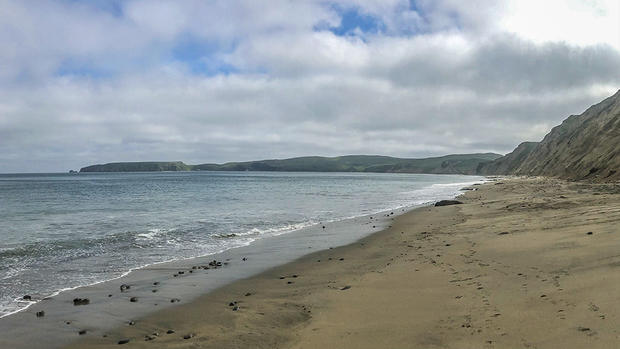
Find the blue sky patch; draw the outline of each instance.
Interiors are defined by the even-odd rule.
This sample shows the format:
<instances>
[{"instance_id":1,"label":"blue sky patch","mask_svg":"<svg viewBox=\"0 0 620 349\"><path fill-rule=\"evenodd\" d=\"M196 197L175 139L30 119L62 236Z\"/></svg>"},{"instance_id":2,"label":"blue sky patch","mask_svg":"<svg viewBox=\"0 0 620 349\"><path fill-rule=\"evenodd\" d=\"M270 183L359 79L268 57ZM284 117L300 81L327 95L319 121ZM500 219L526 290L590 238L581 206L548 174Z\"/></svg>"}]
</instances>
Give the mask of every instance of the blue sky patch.
<instances>
[{"instance_id":1,"label":"blue sky patch","mask_svg":"<svg viewBox=\"0 0 620 349\"><path fill-rule=\"evenodd\" d=\"M350 9L340 10L341 20L340 26L328 29L335 34L341 36L348 35L352 35L357 28L364 33L375 33L379 32L384 28L384 24L380 19L370 15L358 12L360 11L355 8L348 8Z\"/></svg>"}]
</instances>

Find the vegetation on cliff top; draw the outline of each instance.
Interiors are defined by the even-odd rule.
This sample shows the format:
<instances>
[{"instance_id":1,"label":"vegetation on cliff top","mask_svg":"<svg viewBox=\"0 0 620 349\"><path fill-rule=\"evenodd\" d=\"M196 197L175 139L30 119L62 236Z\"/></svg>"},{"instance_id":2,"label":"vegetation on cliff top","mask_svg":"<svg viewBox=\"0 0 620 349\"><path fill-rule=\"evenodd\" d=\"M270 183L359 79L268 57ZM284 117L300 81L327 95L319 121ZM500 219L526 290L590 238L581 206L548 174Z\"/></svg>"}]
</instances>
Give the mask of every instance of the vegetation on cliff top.
<instances>
[{"instance_id":1,"label":"vegetation on cliff top","mask_svg":"<svg viewBox=\"0 0 620 349\"><path fill-rule=\"evenodd\" d=\"M217 164L188 165L181 162L124 162L90 166L82 168L79 172L133 172L156 171L205 171L273 171L336 172L377 172L449 174L475 174L481 163L487 163L502 156L498 154L488 153L480 154L462 154L420 159L408 159L383 156L361 155L355 155L336 157L301 157L278 160L266 160Z\"/></svg>"}]
</instances>

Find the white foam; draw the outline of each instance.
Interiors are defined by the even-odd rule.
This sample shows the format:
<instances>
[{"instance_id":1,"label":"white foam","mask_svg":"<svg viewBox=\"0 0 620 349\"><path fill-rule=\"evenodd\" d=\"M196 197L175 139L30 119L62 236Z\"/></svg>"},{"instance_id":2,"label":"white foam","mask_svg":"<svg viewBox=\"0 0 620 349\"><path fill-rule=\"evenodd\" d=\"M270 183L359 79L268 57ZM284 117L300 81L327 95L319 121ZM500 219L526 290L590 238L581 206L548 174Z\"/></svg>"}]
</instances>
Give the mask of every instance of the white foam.
<instances>
[{"instance_id":1,"label":"white foam","mask_svg":"<svg viewBox=\"0 0 620 349\"><path fill-rule=\"evenodd\" d=\"M460 189L464 187L486 182L486 178L469 182L432 184L428 187L399 193L402 199L398 200L390 205L358 214L339 217L318 222L311 220L303 222L261 229L253 228L245 232L235 234L236 236L231 239L221 240L227 243L216 246L214 250L188 257L176 257L161 261L146 264L132 268L113 277L93 282L89 282L57 290L42 298L53 297L63 292L72 290L82 287L95 285L123 278L134 271L152 266L170 262L193 259L221 253L227 250L248 245L257 240L265 237L282 235L321 224L330 223L363 217L397 210L410 209L439 200L453 198L463 193ZM25 301L19 297L12 301L17 309L9 310L13 307L4 304L0 310L0 319L27 309L39 301ZM135 236L145 240L153 240L171 230L155 228L145 233L140 233ZM166 239L166 244L180 244L176 239Z\"/></svg>"}]
</instances>

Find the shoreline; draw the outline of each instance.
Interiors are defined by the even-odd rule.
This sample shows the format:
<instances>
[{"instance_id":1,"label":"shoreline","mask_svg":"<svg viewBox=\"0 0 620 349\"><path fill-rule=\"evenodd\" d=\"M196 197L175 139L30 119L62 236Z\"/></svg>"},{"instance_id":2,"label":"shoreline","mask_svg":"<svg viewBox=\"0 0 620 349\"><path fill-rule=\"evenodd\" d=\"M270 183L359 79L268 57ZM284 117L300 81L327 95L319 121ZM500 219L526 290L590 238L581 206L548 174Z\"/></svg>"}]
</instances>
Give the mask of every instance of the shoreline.
<instances>
[{"instance_id":1,"label":"shoreline","mask_svg":"<svg viewBox=\"0 0 620 349\"><path fill-rule=\"evenodd\" d=\"M139 318L134 325L119 326L102 337L89 336L70 344L68 348L97 348L116 347L118 341L131 340L126 347L141 348L211 347L216 348L254 347L261 348L365 348L388 347L463 348L525 347L613 348L619 339L615 324L620 320L615 293L606 291L620 285L620 277L614 269L620 262L617 252L620 240L615 234L620 217L620 188L616 185L573 183L553 179L536 178L504 180L480 186L481 190L468 192L461 197L463 205L419 208L398 217L392 227L373 234L346 246L316 252L259 274L224 286L187 303Z\"/></svg>"},{"instance_id":2,"label":"shoreline","mask_svg":"<svg viewBox=\"0 0 620 349\"><path fill-rule=\"evenodd\" d=\"M222 254L231 249L242 248L249 246L260 240L267 238L267 239L283 235L299 233L299 231L312 230L321 225L350 221L373 215L380 215L388 211L394 211L409 210L429 202L420 204L415 199L413 204L400 205L396 207L384 208L376 212L362 213L352 216L347 216L320 222L302 222L275 228L271 228L266 231L258 233L257 237L253 237L247 241L243 241L242 243L224 247L217 251L193 256L183 257L184 256L170 258L170 259L133 266L128 269L106 276L101 279L82 284L56 285L59 286L65 286L56 289L48 287L45 291L37 290L23 290L22 293L17 293L18 297L11 299L16 304L21 302L22 306L0 316L0 324L4 318L10 317L24 311L37 304L42 300L54 297L65 292L71 292L77 289L94 286L108 282L112 282L126 277L132 273L147 268L154 267L161 264L176 263L181 263L197 258L202 259ZM476 181L469 181L465 183L448 183L445 185L454 186L467 186L481 181L477 178ZM23 300L21 297L26 294L31 295L33 301ZM437 200L449 198L444 194L438 194ZM250 235L251 231L239 235L242 236ZM9 302L7 309L13 308ZM449 194L454 196L459 190L455 189L455 194Z\"/></svg>"},{"instance_id":3,"label":"shoreline","mask_svg":"<svg viewBox=\"0 0 620 349\"><path fill-rule=\"evenodd\" d=\"M80 338L79 332L85 330L89 335L100 335L113 328L154 312L189 302L215 289L262 272L270 268L290 262L302 255L344 244L385 227L390 224L390 218L386 217L382 214L374 214L327 223L329 229L321 229L319 225L315 225L287 233L255 240L251 244L232 248L214 254L157 263L130 271L123 276L89 285L72 288L41 299L20 311L0 319L0 347L30 348L43 339L51 339L56 349ZM73 298L89 298L89 305L73 306ZM131 285L131 290L120 292L120 285ZM46 316L39 318L34 315L43 310ZM274 255L274 249L289 249ZM374 218L371 225L366 221L370 215ZM211 261L218 261L220 265L210 266ZM138 297L137 302L130 302L130 297ZM297 242L300 246L291 248Z\"/></svg>"},{"instance_id":4,"label":"shoreline","mask_svg":"<svg viewBox=\"0 0 620 349\"><path fill-rule=\"evenodd\" d=\"M166 309L190 302L214 290L241 279L253 276L271 268L288 263L310 253L348 244L381 230L389 225L396 215L425 205L415 204L384 211L312 225L301 229L256 240L247 245L230 249L214 254L156 263L129 271L119 277L85 286L80 286L62 290L29 305L25 308L0 319L0 344L14 348L27 348L44 340L53 343L52 347L61 347L81 338L80 332L88 336L102 336L110 330L162 309ZM210 276L202 278L198 275L213 258L223 263L221 270L210 270L206 272ZM74 306L71 300L75 298L88 298L90 303L85 306ZM119 293L120 284L129 284L134 286L130 293ZM132 304L130 310L123 301L130 296L138 297L139 301ZM304 247L282 252L282 248L289 248L296 243ZM201 278L193 282L185 281L189 275ZM35 314L42 310L46 312L44 317L36 319ZM467 186L479 181L455 184ZM147 287L155 282L159 287ZM328 229L321 229L321 225L327 225ZM266 246L275 242L276 247ZM142 299L150 302L147 307ZM184 270L184 274L172 275ZM246 258L254 263L245 263ZM174 299L174 304L166 303ZM136 290L135 285L142 285Z\"/></svg>"},{"instance_id":5,"label":"shoreline","mask_svg":"<svg viewBox=\"0 0 620 349\"><path fill-rule=\"evenodd\" d=\"M0 319L14 315L26 310L44 300L58 295L64 292L72 291L77 289L95 286L103 283L112 282L126 277L130 274L134 272L149 268L154 268L160 265L172 264L177 263L182 263L194 260L202 260L223 254L230 250L247 247L259 240L271 238L306 230L317 230L315 228L323 224L339 223L349 221L356 220L376 215L382 215L389 211L404 210L409 211L426 204L407 206L400 207L357 216L346 217L317 223L298 223L294 225L303 225L299 228L294 228L290 229L284 228L275 230L282 231L277 233L258 238L249 242L244 245L232 247L212 253L203 255L173 259L147 264L129 269L118 276L91 283L57 290L49 294L43 296L37 301L29 301L28 305L9 313L0 316ZM14 301L19 301L22 299L17 299Z\"/></svg>"}]
</instances>

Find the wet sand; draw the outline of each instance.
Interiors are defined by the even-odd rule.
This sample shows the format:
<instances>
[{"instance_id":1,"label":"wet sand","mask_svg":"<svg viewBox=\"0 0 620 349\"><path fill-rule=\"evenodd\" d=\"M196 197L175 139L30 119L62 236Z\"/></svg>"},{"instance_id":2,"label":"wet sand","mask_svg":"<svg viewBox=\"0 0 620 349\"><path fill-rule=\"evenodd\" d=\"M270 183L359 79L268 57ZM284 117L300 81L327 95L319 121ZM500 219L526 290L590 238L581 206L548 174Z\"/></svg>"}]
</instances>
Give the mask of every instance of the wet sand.
<instances>
[{"instance_id":1,"label":"wet sand","mask_svg":"<svg viewBox=\"0 0 620 349\"><path fill-rule=\"evenodd\" d=\"M617 348L620 344L620 191L620 185L571 183L539 178L505 180L476 187L461 198L463 205L417 209L396 218L392 227L347 246L317 252L295 261L218 289L189 303L166 309L136 320L136 324L118 327L102 336L86 336L71 344L69 348L96 348L119 347L118 341L130 340L121 347L142 348L560 348Z\"/></svg>"},{"instance_id":2,"label":"wet sand","mask_svg":"<svg viewBox=\"0 0 620 349\"><path fill-rule=\"evenodd\" d=\"M157 264L138 269L121 278L65 291L52 296L32 295L32 300L37 303L22 311L0 319L0 348L27 349L39 347L44 342L47 349L59 348L82 337L101 337L114 328L135 324L136 320L153 312L191 302L198 297L237 280L249 277L279 265L283 265L309 253L326 249L333 246L342 246L381 230L391 224L394 214L389 217L374 215L372 221L366 216L330 222L312 226L282 235L261 238L246 246L234 248L212 255ZM127 285L131 288L121 289L121 285ZM36 316L40 312L45 312L43 317ZM213 260L220 262L211 266Z\"/></svg>"}]
</instances>

